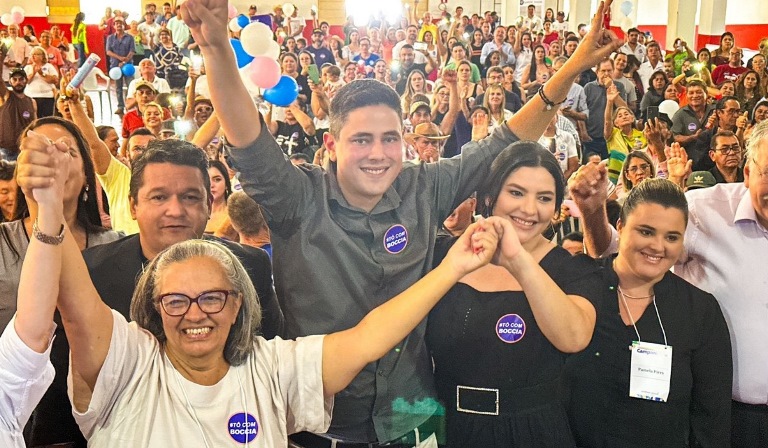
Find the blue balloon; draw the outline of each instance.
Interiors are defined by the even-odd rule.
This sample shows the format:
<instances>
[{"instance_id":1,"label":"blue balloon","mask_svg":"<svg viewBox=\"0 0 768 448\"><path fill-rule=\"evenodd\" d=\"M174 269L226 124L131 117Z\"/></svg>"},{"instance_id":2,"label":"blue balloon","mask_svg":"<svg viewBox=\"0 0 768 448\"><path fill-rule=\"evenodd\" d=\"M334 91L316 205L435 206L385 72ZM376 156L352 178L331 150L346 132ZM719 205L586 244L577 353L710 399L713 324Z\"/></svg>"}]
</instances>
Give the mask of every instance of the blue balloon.
<instances>
[{"instance_id":1,"label":"blue balloon","mask_svg":"<svg viewBox=\"0 0 768 448\"><path fill-rule=\"evenodd\" d=\"M624 1L620 6L621 11L625 16L629 16L633 9L633 5L631 1Z\"/></svg>"},{"instance_id":2,"label":"blue balloon","mask_svg":"<svg viewBox=\"0 0 768 448\"><path fill-rule=\"evenodd\" d=\"M132 77L135 73L135 67L132 63L127 63L122 66L122 72L124 76L128 77Z\"/></svg>"},{"instance_id":3,"label":"blue balloon","mask_svg":"<svg viewBox=\"0 0 768 448\"><path fill-rule=\"evenodd\" d=\"M253 60L253 56L249 55L243 48L242 43L237 39L231 38L230 43L234 50L236 57L238 68L241 68L247 65Z\"/></svg>"},{"instance_id":4,"label":"blue balloon","mask_svg":"<svg viewBox=\"0 0 768 448\"><path fill-rule=\"evenodd\" d=\"M109 70L109 77L113 80L119 80L122 76L123 75L120 67L113 67L113 68Z\"/></svg>"},{"instance_id":5,"label":"blue balloon","mask_svg":"<svg viewBox=\"0 0 768 448\"><path fill-rule=\"evenodd\" d=\"M295 101L298 96L299 91L298 86L294 78L288 75L282 75L278 83L275 87L263 91L263 98L274 105L283 107L288 106Z\"/></svg>"},{"instance_id":6,"label":"blue balloon","mask_svg":"<svg viewBox=\"0 0 768 448\"><path fill-rule=\"evenodd\" d=\"M237 21L238 25L242 28L245 28L249 23L250 25L250 18L247 16L242 14L237 17Z\"/></svg>"}]
</instances>

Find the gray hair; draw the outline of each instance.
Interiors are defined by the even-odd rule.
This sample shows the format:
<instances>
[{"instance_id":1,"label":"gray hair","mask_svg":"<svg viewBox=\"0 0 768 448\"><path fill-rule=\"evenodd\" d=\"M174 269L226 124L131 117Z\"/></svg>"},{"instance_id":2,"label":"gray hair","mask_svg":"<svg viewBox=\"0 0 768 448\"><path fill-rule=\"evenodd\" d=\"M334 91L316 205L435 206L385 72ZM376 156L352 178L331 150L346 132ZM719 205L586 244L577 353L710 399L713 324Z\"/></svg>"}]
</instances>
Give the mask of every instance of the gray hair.
<instances>
[{"instance_id":1,"label":"gray hair","mask_svg":"<svg viewBox=\"0 0 768 448\"><path fill-rule=\"evenodd\" d=\"M224 349L224 358L232 366L242 365L253 352L256 334L259 329L262 313L256 291L243 265L231 251L219 243L197 239L192 239L172 245L156 256L144 271L139 280L131 301L130 316L141 327L153 334L162 345L167 341L159 309L154 300L159 295L162 278L166 268L173 264L195 257L204 257L214 261L223 269L233 288L242 295L242 303L235 322L231 328Z\"/></svg>"},{"instance_id":2,"label":"gray hair","mask_svg":"<svg viewBox=\"0 0 768 448\"><path fill-rule=\"evenodd\" d=\"M768 120L764 120L755 126L749 139L746 146L746 157L750 160L754 160L758 158L760 143L768 137Z\"/></svg>"}]
</instances>

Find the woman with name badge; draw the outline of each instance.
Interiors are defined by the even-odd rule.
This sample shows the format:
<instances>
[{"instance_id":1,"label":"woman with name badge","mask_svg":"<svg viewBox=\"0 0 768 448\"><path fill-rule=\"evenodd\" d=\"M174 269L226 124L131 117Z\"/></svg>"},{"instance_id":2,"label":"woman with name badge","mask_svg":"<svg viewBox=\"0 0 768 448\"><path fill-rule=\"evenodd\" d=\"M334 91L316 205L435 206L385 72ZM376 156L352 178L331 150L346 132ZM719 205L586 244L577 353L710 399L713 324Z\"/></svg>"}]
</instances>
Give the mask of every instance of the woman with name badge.
<instances>
[{"instance_id":1,"label":"woman with name badge","mask_svg":"<svg viewBox=\"0 0 768 448\"><path fill-rule=\"evenodd\" d=\"M437 268L399 295L374 309L357 325L345 331L290 340L275 339L268 341L257 335L261 312L256 292L242 264L228 249L216 243L197 239L180 242L159 253L143 270L131 302L131 323L103 303L92 284L81 254L65 222L60 199L41 203L40 228L35 224L35 237L47 243L28 253L22 269L28 269L60 255L60 263L34 278L22 277L19 288L22 304L38 291L61 290L47 298L56 302L71 346L69 390L74 416L91 446L130 447L287 447L289 434L300 431L327 432L330 422L334 395L346 387L364 366L382 357L423 321L432 307L459 279L489 262L496 252L500 235L494 223L479 222L471 225ZM19 186L26 192L52 185L64 165L58 162L59 147L43 145L33 149ZM191 203L206 201L206 193L184 190L182 198L169 200ZM39 352L47 347L50 331L40 337ZM391 244L398 245L405 234L395 233Z\"/></svg>"},{"instance_id":2,"label":"woman with name badge","mask_svg":"<svg viewBox=\"0 0 768 448\"><path fill-rule=\"evenodd\" d=\"M494 265L488 265L461 279L431 312L427 327L427 342L435 363L435 375L439 396L446 408L448 447L557 447L575 447L559 392L559 378L568 353L580 352L589 344L595 324L595 306L590 300L601 292L597 287L599 266L586 256L574 256L541 236L559 213L564 194L563 174L559 163L549 151L536 142L517 142L501 152L494 162L487 183L477 194L484 215L504 221L503 242L507 242L508 233L515 234L515 245L501 245L500 252L508 261ZM445 252L445 247L436 247L436 257ZM446 239L448 246L454 240Z\"/></svg>"},{"instance_id":3,"label":"woman with name badge","mask_svg":"<svg viewBox=\"0 0 768 448\"><path fill-rule=\"evenodd\" d=\"M732 366L730 338L726 322L715 298L669 271L684 250L683 240L688 218L688 208L685 196L680 188L665 179L647 179L631 190L623 205L618 226L618 254L603 260L602 282L603 298L598 309L595 333L588 349L570 359L566 366L565 383L569 392L569 417L577 445L584 448L611 447L633 448L662 447L730 447ZM583 211L579 198L580 187L572 183L570 191Z\"/></svg>"}]
</instances>

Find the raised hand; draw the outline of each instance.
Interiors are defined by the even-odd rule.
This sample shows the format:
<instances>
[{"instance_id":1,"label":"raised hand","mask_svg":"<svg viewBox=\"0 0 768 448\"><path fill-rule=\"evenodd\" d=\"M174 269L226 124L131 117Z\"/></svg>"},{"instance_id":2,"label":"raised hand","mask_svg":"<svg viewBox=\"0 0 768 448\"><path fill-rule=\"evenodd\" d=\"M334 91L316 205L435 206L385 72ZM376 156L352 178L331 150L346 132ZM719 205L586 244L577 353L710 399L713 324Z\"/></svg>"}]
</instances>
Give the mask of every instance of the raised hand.
<instances>
[{"instance_id":1,"label":"raised hand","mask_svg":"<svg viewBox=\"0 0 768 448\"><path fill-rule=\"evenodd\" d=\"M746 110L742 115L737 118L735 124L738 129L746 129L746 128L749 123L748 117L748 113Z\"/></svg>"},{"instance_id":2,"label":"raised hand","mask_svg":"<svg viewBox=\"0 0 768 448\"><path fill-rule=\"evenodd\" d=\"M497 250L492 260L493 264L508 267L514 259L524 251L518 236L511 223L508 219L494 216L486 218L486 222L493 226L500 239Z\"/></svg>"},{"instance_id":3,"label":"raised hand","mask_svg":"<svg viewBox=\"0 0 768 448\"><path fill-rule=\"evenodd\" d=\"M607 86L607 99L610 103L614 103L615 101L619 96L619 92L615 84L611 83L611 84Z\"/></svg>"},{"instance_id":4,"label":"raised hand","mask_svg":"<svg viewBox=\"0 0 768 448\"><path fill-rule=\"evenodd\" d=\"M181 4L181 12L183 20L190 29L190 31L196 42L201 48L218 46L222 46L228 43L227 30L228 0L187 0Z\"/></svg>"},{"instance_id":5,"label":"raised hand","mask_svg":"<svg viewBox=\"0 0 768 448\"><path fill-rule=\"evenodd\" d=\"M33 131L28 131L27 135L22 139L20 147L21 151L17 163L17 181L28 201L33 200L41 206L45 205L59 208L63 207L63 195L69 174L71 157L70 153L73 143L69 138L63 138L54 142L44 136Z\"/></svg>"},{"instance_id":6,"label":"raised hand","mask_svg":"<svg viewBox=\"0 0 768 448\"><path fill-rule=\"evenodd\" d=\"M487 137L489 133L489 117L484 113L476 113L472 118L472 140L477 141L481 140Z\"/></svg>"},{"instance_id":7,"label":"raised hand","mask_svg":"<svg viewBox=\"0 0 768 448\"><path fill-rule=\"evenodd\" d=\"M596 66L598 63L607 58L615 51L623 45L623 40L618 38L614 32L604 27L603 16L606 11L610 11L612 0L608 0L599 4L597 11L592 19L590 31L586 35L575 51L573 56L569 60L573 60L578 61L583 70Z\"/></svg>"},{"instance_id":8,"label":"raised hand","mask_svg":"<svg viewBox=\"0 0 768 448\"><path fill-rule=\"evenodd\" d=\"M456 85L457 81L457 74L455 70L445 69L444 69L442 73L442 76L443 84L450 86L451 85Z\"/></svg>"},{"instance_id":9,"label":"raised hand","mask_svg":"<svg viewBox=\"0 0 768 448\"><path fill-rule=\"evenodd\" d=\"M604 161L596 165L590 163L581 167L568 181L569 192L578 209L586 213L593 212L601 210L607 199L607 169Z\"/></svg>"},{"instance_id":10,"label":"raised hand","mask_svg":"<svg viewBox=\"0 0 768 448\"><path fill-rule=\"evenodd\" d=\"M462 235L455 243L448 252L442 263L449 263L460 278L481 267L489 263L496 252L500 237L495 226L490 223L486 220L481 219L470 225Z\"/></svg>"},{"instance_id":11,"label":"raised hand","mask_svg":"<svg viewBox=\"0 0 768 448\"><path fill-rule=\"evenodd\" d=\"M665 149L665 153L667 158L667 165L669 180L678 184L678 185L682 185L682 181L688 176L692 169L692 160L689 160L685 149L681 147L679 143L675 142L670 147Z\"/></svg>"},{"instance_id":12,"label":"raised hand","mask_svg":"<svg viewBox=\"0 0 768 448\"><path fill-rule=\"evenodd\" d=\"M666 145L662 131L662 128L659 122L658 118L646 121L643 131L645 137L648 143L648 148L658 154L663 152Z\"/></svg>"}]
</instances>

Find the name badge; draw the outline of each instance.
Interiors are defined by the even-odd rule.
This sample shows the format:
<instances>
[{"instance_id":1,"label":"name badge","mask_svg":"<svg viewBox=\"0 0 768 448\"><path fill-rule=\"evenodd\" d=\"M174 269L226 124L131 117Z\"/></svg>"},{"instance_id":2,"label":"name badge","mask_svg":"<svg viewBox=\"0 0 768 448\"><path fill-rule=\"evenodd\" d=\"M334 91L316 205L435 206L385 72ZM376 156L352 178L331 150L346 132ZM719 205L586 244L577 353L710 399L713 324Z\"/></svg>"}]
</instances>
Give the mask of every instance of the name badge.
<instances>
[{"instance_id":1,"label":"name badge","mask_svg":"<svg viewBox=\"0 0 768 448\"><path fill-rule=\"evenodd\" d=\"M670 387L672 354L672 347L667 345L635 341L632 346L629 397L661 402L667 402Z\"/></svg>"}]
</instances>

